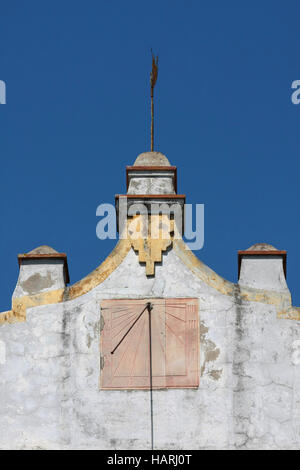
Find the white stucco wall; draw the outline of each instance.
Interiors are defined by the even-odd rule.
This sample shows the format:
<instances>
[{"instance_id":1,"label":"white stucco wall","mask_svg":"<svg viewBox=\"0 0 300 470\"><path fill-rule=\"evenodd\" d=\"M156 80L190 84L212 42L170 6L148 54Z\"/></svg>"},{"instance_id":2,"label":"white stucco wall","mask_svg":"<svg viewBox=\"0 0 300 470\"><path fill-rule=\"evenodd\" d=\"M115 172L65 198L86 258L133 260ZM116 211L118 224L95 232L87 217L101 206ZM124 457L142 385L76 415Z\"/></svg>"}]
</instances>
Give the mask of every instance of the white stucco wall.
<instances>
[{"instance_id":1,"label":"white stucco wall","mask_svg":"<svg viewBox=\"0 0 300 470\"><path fill-rule=\"evenodd\" d=\"M162 449L235 449L239 448L300 449L300 367L297 354L297 346L300 342L300 321L278 319L275 306L263 303L241 301L239 287L235 286L233 295L224 295L201 280L178 258L174 250L164 254L162 264L157 266L155 277L145 277L145 267L139 264L137 255L131 250L121 265L101 284L88 293L72 301L27 309L27 322L0 325L0 448L87 449L150 449L150 407L148 391L99 391L100 361L99 341L101 332L100 308L102 299L117 298L174 297L195 297L199 299L201 377L199 390L157 390L153 391L154 409L154 447Z\"/></svg>"},{"instance_id":2,"label":"white stucco wall","mask_svg":"<svg viewBox=\"0 0 300 470\"><path fill-rule=\"evenodd\" d=\"M278 292L283 291L287 291L288 289L283 269L283 264L282 257L275 254L274 256L266 256L244 255L242 261L239 281L239 285L257 289L273 290Z\"/></svg>"},{"instance_id":3,"label":"white stucco wall","mask_svg":"<svg viewBox=\"0 0 300 470\"><path fill-rule=\"evenodd\" d=\"M129 185L127 194L145 195L148 194L175 194L173 182L173 177L170 173L162 171L157 171L154 177L152 172L147 171L135 173L135 172L131 170L129 180Z\"/></svg>"},{"instance_id":4,"label":"white stucco wall","mask_svg":"<svg viewBox=\"0 0 300 470\"><path fill-rule=\"evenodd\" d=\"M12 298L18 298L26 295L30 295L42 292L63 288L65 287L65 281L64 262L61 260L43 260L29 259L23 261L21 265L17 284Z\"/></svg>"}]
</instances>

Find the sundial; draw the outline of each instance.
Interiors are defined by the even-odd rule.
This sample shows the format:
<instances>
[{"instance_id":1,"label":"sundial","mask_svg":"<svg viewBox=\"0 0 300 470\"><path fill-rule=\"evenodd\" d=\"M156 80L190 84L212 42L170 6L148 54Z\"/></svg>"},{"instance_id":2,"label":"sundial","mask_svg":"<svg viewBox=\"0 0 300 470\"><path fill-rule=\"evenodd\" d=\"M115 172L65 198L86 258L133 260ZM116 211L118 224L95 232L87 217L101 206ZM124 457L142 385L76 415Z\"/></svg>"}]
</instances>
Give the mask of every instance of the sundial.
<instances>
[{"instance_id":1,"label":"sundial","mask_svg":"<svg viewBox=\"0 0 300 470\"><path fill-rule=\"evenodd\" d=\"M199 336L198 313L198 299L188 298L153 298L149 299L114 299L102 301L101 306L102 323L101 342L101 360L102 368L100 376L100 389L105 390L150 390L152 448L153 446L153 398L152 391L157 389L180 388L197 388L199 384L199 365L198 340Z\"/></svg>"},{"instance_id":2,"label":"sundial","mask_svg":"<svg viewBox=\"0 0 300 470\"><path fill-rule=\"evenodd\" d=\"M167 388L193 388L198 386L198 300L189 298L151 299L120 299L104 300L101 304L101 312L104 325L101 334L101 354L103 366L100 385L102 389L149 389L150 381L150 345L152 352L152 389ZM152 320L149 326L149 315ZM148 304L151 309L149 314Z\"/></svg>"}]
</instances>

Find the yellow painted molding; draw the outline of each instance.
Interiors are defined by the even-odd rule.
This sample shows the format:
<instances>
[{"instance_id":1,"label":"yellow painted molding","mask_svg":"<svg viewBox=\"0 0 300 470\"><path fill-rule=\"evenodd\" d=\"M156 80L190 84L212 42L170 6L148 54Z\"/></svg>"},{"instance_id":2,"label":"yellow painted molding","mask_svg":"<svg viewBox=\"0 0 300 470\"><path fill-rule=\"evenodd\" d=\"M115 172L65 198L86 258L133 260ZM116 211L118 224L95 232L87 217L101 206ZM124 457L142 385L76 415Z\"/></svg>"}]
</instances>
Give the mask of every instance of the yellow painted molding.
<instances>
[{"instance_id":1,"label":"yellow painted molding","mask_svg":"<svg viewBox=\"0 0 300 470\"><path fill-rule=\"evenodd\" d=\"M290 307L290 308L278 312L278 318L291 320L300 321L300 308L298 307Z\"/></svg>"},{"instance_id":2,"label":"yellow painted molding","mask_svg":"<svg viewBox=\"0 0 300 470\"><path fill-rule=\"evenodd\" d=\"M2 312L0 314L0 325L6 323L15 323L17 321L14 317L14 315L12 310L8 311Z\"/></svg>"},{"instance_id":3,"label":"yellow painted molding","mask_svg":"<svg viewBox=\"0 0 300 470\"><path fill-rule=\"evenodd\" d=\"M188 268L200 279L205 283L225 295L233 295L235 285L220 276L202 262L199 259L188 247L182 239L173 239L173 248L175 253Z\"/></svg>"},{"instance_id":4,"label":"yellow painted molding","mask_svg":"<svg viewBox=\"0 0 300 470\"><path fill-rule=\"evenodd\" d=\"M26 312L27 308L44 305L59 303L63 301L64 293L64 289L60 289L37 294L29 296L23 296L19 298L14 298L12 301L12 310L0 314L0 324L7 323L13 323L26 321Z\"/></svg>"},{"instance_id":5,"label":"yellow painted molding","mask_svg":"<svg viewBox=\"0 0 300 470\"><path fill-rule=\"evenodd\" d=\"M233 296L236 292L236 285L225 279L220 276L198 259L194 253L187 246L182 239L177 239L173 241L173 247L176 254L193 273L206 284L224 295ZM288 293L279 293L275 291L271 291L255 289L248 289L240 286L239 293L241 300L252 302L266 303L276 307L278 315L282 312L286 313L291 307L291 295ZM299 314L293 313L293 319L296 319Z\"/></svg>"},{"instance_id":6,"label":"yellow painted molding","mask_svg":"<svg viewBox=\"0 0 300 470\"><path fill-rule=\"evenodd\" d=\"M122 262L130 251L131 247L130 241L127 239L121 239L116 246L109 256L105 259L101 265L88 275L81 280L76 283L68 289L65 300L71 300L81 296L87 293L94 288L103 282Z\"/></svg>"},{"instance_id":7,"label":"yellow painted molding","mask_svg":"<svg viewBox=\"0 0 300 470\"><path fill-rule=\"evenodd\" d=\"M12 304L12 309L14 313L15 317L19 318L21 322L26 320L26 312L27 308L44 305L48 305L62 302L63 301L65 289L57 289L59 290L54 290L29 296L25 296L13 299Z\"/></svg>"},{"instance_id":8,"label":"yellow painted molding","mask_svg":"<svg viewBox=\"0 0 300 470\"><path fill-rule=\"evenodd\" d=\"M13 299L12 304L12 310L0 313L0 324L21 322L26 320L26 312L27 308L58 303L65 301L72 300L86 294L104 281L123 261L129 252L132 246L132 240L125 238L119 241L114 249L101 265L84 278L68 288L55 290L28 296ZM220 276L198 259L195 255L188 247L182 239L173 239L172 244L175 253L182 262L200 279L206 284L226 296L235 296L237 291L236 285L225 279ZM278 318L295 320L300 321L300 308L292 307L291 302L291 297L289 293L282 294L277 292L253 289L239 288L239 295L242 301L257 302L273 305L277 308Z\"/></svg>"},{"instance_id":9,"label":"yellow painted molding","mask_svg":"<svg viewBox=\"0 0 300 470\"><path fill-rule=\"evenodd\" d=\"M126 239L119 241L114 249L111 253L100 266L87 276L69 288L50 291L29 296L23 296L18 298L14 298L12 302L12 310L6 312L0 313L0 325L6 323L13 323L26 321L26 312L27 308L58 303L65 301L74 299L87 293L106 279L122 262L131 248L130 242Z\"/></svg>"},{"instance_id":10,"label":"yellow painted molding","mask_svg":"<svg viewBox=\"0 0 300 470\"><path fill-rule=\"evenodd\" d=\"M242 300L246 301L263 303L272 305L276 306L277 310L285 308L290 308L291 304L291 297L290 293L282 293L274 291L261 290L257 289L249 289L242 287L240 289L240 296Z\"/></svg>"}]
</instances>

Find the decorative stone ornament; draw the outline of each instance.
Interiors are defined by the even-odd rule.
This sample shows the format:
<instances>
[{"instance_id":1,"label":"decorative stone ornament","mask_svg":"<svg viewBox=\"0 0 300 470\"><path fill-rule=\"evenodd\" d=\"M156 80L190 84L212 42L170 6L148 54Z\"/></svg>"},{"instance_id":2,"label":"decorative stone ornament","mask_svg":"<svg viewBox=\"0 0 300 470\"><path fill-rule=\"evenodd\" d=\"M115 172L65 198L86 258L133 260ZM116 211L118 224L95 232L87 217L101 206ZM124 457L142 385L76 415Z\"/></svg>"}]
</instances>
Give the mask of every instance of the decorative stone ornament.
<instances>
[{"instance_id":1,"label":"decorative stone ornament","mask_svg":"<svg viewBox=\"0 0 300 470\"><path fill-rule=\"evenodd\" d=\"M128 234L132 247L138 254L139 258L139 262L146 264L146 275L150 276L155 274L155 263L162 261L162 253L170 247L172 243L172 236L174 232L174 221L169 219L168 215L151 215L150 217L141 215L128 222Z\"/></svg>"}]
</instances>

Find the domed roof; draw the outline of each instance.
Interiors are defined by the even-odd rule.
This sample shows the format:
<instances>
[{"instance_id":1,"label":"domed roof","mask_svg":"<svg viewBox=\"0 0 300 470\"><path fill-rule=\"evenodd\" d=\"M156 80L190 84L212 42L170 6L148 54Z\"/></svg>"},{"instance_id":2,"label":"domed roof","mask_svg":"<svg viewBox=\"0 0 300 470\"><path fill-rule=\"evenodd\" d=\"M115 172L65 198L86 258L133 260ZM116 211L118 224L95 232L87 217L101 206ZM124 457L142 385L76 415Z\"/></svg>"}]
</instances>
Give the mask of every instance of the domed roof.
<instances>
[{"instance_id":1,"label":"domed roof","mask_svg":"<svg viewBox=\"0 0 300 470\"><path fill-rule=\"evenodd\" d=\"M159 152L144 152L139 155L136 159L134 163L134 166L171 166L169 161L166 156Z\"/></svg>"},{"instance_id":2,"label":"domed roof","mask_svg":"<svg viewBox=\"0 0 300 470\"><path fill-rule=\"evenodd\" d=\"M49 246L45 245L43 245L36 248L29 252L27 253L30 254L53 254L58 253L58 252Z\"/></svg>"},{"instance_id":3,"label":"domed roof","mask_svg":"<svg viewBox=\"0 0 300 470\"><path fill-rule=\"evenodd\" d=\"M256 243L247 249L246 251L279 251L278 249L271 245L266 243Z\"/></svg>"}]
</instances>

